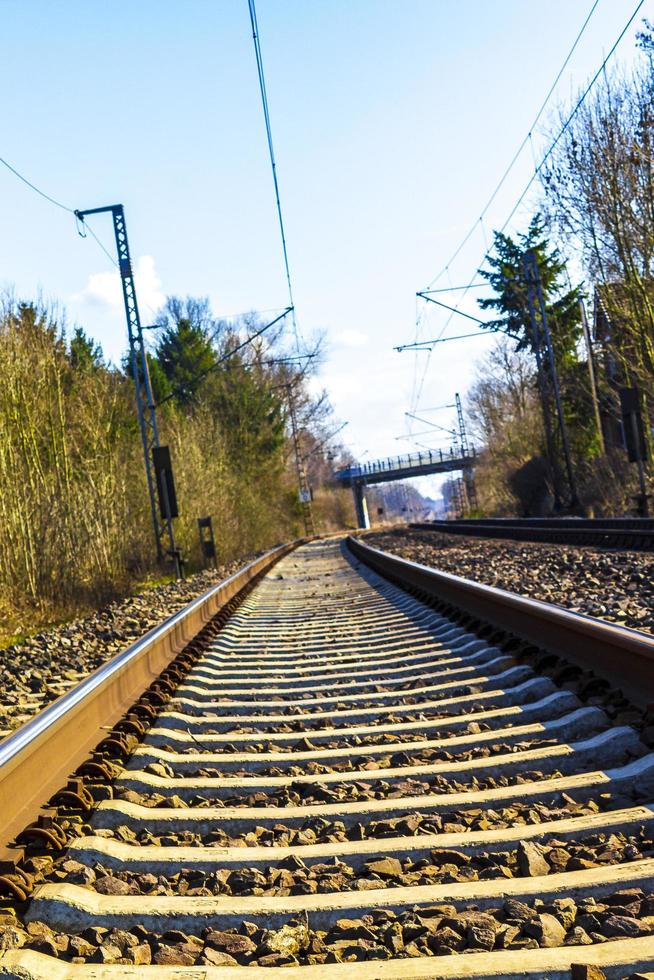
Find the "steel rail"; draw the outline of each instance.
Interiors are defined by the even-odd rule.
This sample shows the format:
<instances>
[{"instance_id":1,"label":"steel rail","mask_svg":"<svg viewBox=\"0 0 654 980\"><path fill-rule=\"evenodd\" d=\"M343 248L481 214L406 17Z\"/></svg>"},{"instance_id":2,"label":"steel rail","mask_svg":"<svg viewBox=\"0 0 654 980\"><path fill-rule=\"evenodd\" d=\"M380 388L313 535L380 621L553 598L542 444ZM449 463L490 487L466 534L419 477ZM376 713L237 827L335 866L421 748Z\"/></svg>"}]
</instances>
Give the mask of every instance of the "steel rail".
<instances>
[{"instance_id":1,"label":"steel rail","mask_svg":"<svg viewBox=\"0 0 654 980\"><path fill-rule=\"evenodd\" d=\"M606 521L577 519L480 519L476 520L448 520L429 522L415 522L408 525L412 529L470 536L584 546L646 551L654 549L654 521L643 519L610 519Z\"/></svg>"},{"instance_id":2,"label":"steel rail","mask_svg":"<svg viewBox=\"0 0 654 980\"><path fill-rule=\"evenodd\" d=\"M100 740L104 731L120 719L134 702L210 619L253 579L291 551L301 542L293 542L270 550L206 592L122 651L20 728L0 742L0 812L3 816L0 831L0 860L11 859L16 853L9 846L16 834L37 817L41 809Z\"/></svg>"},{"instance_id":3,"label":"steel rail","mask_svg":"<svg viewBox=\"0 0 654 980\"><path fill-rule=\"evenodd\" d=\"M43 874L37 871L15 902L18 929L28 932L24 947L0 952L0 975L12 979L157 976L186 977L268 976L292 964L308 979L436 978L545 976L562 980L594 964L613 979L654 969L648 905L634 911L642 934L636 940L614 935L600 920L593 946L573 946L567 913L543 948L523 948L495 937L488 952L468 930L468 910L477 909L503 923L502 903L509 899L526 903L536 916L563 896L581 908L580 898L605 896L613 916L626 892L651 888L654 860L649 836L641 849L575 868L569 858L611 834L628 836L654 828L654 759L634 727L604 711L614 700L583 706L586 676L574 692L539 674L540 656L514 665L507 631L521 636L521 614L539 623L537 643L546 645L541 610L567 620L567 657L578 616L405 561L341 535L339 542L312 541L224 609L175 662L181 669L163 671L172 695L147 722L139 745L126 745L119 764L104 775L83 772L98 804L79 834L65 820L84 809L62 802L51 818L66 839ZM449 940L426 935L419 917L444 902L464 927L456 946L477 955L445 957ZM346 937L366 954L371 935L389 962L338 962L345 922L357 931L367 915L366 934ZM546 855L553 835L569 854L564 862L523 870L520 856L530 841ZM325 862L350 865L348 875L376 880L376 888L344 887L341 878L322 878ZM294 836L313 817L357 832L316 838ZM79 869L129 881L130 891L88 887ZM212 962L226 928L247 948L231 947L228 970ZM197 872L229 881L229 890L181 887ZM427 645L434 662L417 661L415 680L397 685L397 673ZM302 923L295 952L270 959L281 927L283 940ZM488 878L483 872L488 851L516 872ZM456 851L476 875L452 875L446 867ZM291 887L307 873L324 881L317 891ZM163 878L165 893L134 877L143 870ZM472 808L486 820L476 828L458 811ZM272 884L252 893L251 870ZM53 948L39 938L44 927L55 932ZM386 928L393 913L401 919L401 933ZM113 733L118 737L134 715L132 708ZM281 882L276 870L289 870L293 858L292 880ZM533 805L539 819L524 823L523 813ZM324 942L316 963L308 942ZM112 945L114 927L128 952ZM41 845L38 839L25 852L26 863ZM328 792L334 783L347 789L344 795ZM435 870L415 876L423 862ZM515 805L515 819L502 811ZM175 950L189 951L180 963Z\"/></svg>"},{"instance_id":4,"label":"steel rail","mask_svg":"<svg viewBox=\"0 0 654 980\"><path fill-rule=\"evenodd\" d=\"M455 522L466 526L485 525L500 526L514 524L526 527L534 527L575 529L579 528L649 530L654 530L654 518L626 517L599 518L555 517L483 517L481 518L458 518ZM436 520L432 522L422 522L426 525L452 523L451 521Z\"/></svg>"},{"instance_id":5,"label":"steel rail","mask_svg":"<svg viewBox=\"0 0 654 980\"><path fill-rule=\"evenodd\" d=\"M519 637L603 676L620 688L638 705L650 705L654 700L654 637L625 627L621 627L567 610L562 607L515 594L425 566L376 549L353 537L348 537L347 545L353 555L384 577L401 586L417 589L431 599L443 601L472 616Z\"/></svg>"}]
</instances>

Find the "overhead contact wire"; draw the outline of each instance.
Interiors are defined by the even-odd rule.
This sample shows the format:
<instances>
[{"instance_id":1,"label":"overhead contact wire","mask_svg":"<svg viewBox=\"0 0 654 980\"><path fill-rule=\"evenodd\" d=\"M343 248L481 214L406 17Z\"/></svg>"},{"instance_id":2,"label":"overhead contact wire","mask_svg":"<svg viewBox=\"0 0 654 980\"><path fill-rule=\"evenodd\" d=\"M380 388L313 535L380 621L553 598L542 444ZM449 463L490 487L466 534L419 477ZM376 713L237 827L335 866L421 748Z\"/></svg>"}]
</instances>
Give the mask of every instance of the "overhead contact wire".
<instances>
[{"instance_id":1,"label":"overhead contact wire","mask_svg":"<svg viewBox=\"0 0 654 980\"><path fill-rule=\"evenodd\" d=\"M633 21L644 4L646 0L640 0L633 12L597 71L576 103L559 132L548 148L502 227L500 233L505 230L535 180L565 133L576 114L579 110L598 79L605 69L608 62L616 50ZM484 255L484 261L488 256Z\"/></svg>"},{"instance_id":2,"label":"overhead contact wire","mask_svg":"<svg viewBox=\"0 0 654 980\"><path fill-rule=\"evenodd\" d=\"M26 177L4 158L0 157L0 162L23 183L44 199L58 208L71 214L75 215L75 210L45 192ZM85 232L89 233L113 265L118 268L117 260L112 256L99 238L88 224L84 224ZM87 237L83 235L80 237Z\"/></svg>"},{"instance_id":3,"label":"overhead contact wire","mask_svg":"<svg viewBox=\"0 0 654 980\"><path fill-rule=\"evenodd\" d=\"M43 198L57 207L69 213L74 213L74 209L72 209L46 193L28 179L14 167L5 159L0 156L0 162L21 181Z\"/></svg>"},{"instance_id":4,"label":"overhead contact wire","mask_svg":"<svg viewBox=\"0 0 654 980\"><path fill-rule=\"evenodd\" d=\"M541 171L550 157L600 76L605 70L608 63L644 4L646 0L639 0L635 8L600 66L577 101L557 135L551 143L543 156L499 231L499 234L503 234ZM472 285L479 269L476 269L470 281L464 290L463 295L457 306L456 312ZM442 331L440 337L455 315L451 312ZM487 249L479 265L483 265L491 253ZM449 267L449 263L433 281L434 283ZM593 13L594 6L587 20ZM530 131L526 140L532 135Z\"/></svg>"},{"instance_id":5,"label":"overhead contact wire","mask_svg":"<svg viewBox=\"0 0 654 980\"><path fill-rule=\"evenodd\" d=\"M256 11L254 0L248 0L248 3L261 97L274 189L285 271L288 289L291 311L291 316L297 352L300 353L300 344L296 317L286 237L280 194L269 109Z\"/></svg>"},{"instance_id":6,"label":"overhead contact wire","mask_svg":"<svg viewBox=\"0 0 654 980\"><path fill-rule=\"evenodd\" d=\"M590 10L575 39L555 79L547 93L526 135L516 151L478 217L472 225L446 264L432 280L427 288L431 288L444 274L452 263L458 256L476 230L478 224L484 217L497 196L529 140L535 127L538 123L558 83L581 39L600 1L594 0Z\"/></svg>"}]
</instances>

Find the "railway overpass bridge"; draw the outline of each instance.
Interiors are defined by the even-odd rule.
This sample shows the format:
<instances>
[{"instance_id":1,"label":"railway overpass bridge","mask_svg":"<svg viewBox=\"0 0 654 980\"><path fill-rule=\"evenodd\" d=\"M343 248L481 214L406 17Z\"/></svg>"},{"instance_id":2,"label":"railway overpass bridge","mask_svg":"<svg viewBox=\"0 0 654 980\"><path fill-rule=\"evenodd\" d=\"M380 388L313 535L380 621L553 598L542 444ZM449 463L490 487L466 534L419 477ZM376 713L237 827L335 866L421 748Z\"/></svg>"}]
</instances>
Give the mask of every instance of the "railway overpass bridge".
<instances>
[{"instance_id":1,"label":"railway overpass bridge","mask_svg":"<svg viewBox=\"0 0 654 980\"><path fill-rule=\"evenodd\" d=\"M448 472L461 471L470 479L477 457L474 449L464 450L459 448L444 452L440 450L423 451L402 456L390 457L363 464L354 464L338 471L334 475L336 482L352 488L358 525L361 528L368 528L370 524L365 497L365 486L397 481Z\"/></svg>"}]
</instances>

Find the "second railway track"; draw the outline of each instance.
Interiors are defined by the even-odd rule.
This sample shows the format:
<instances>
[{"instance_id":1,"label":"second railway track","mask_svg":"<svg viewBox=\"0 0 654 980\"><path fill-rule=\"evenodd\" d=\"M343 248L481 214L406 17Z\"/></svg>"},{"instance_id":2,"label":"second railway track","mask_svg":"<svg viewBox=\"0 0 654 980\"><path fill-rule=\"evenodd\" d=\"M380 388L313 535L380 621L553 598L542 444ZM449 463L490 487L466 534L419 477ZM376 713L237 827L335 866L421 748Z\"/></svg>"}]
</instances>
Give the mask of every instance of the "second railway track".
<instances>
[{"instance_id":1,"label":"second railway track","mask_svg":"<svg viewBox=\"0 0 654 980\"><path fill-rule=\"evenodd\" d=\"M0 907L0 977L124 977L217 978L270 976L271 970L294 966L305 980L471 977L591 977L594 966L613 979L654 970L654 756L631 725L614 718L602 682L578 693L533 670L528 644L565 656L566 644L581 665L613 674L636 700L647 701L653 689L654 640L446 576L383 555L359 543L332 540L306 544L279 560L226 620L189 653L186 676L171 674L106 736L90 763L79 765L76 780L54 797L55 815L24 837L23 871L37 880L31 895L20 895L20 868L3 867L16 914Z\"/></svg>"},{"instance_id":2,"label":"second railway track","mask_svg":"<svg viewBox=\"0 0 654 980\"><path fill-rule=\"evenodd\" d=\"M626 518L600 519L578 518L480 518L474 519L439 520L408 524L410 528L458 535L566 545L621 550L650 551L654 549L654 520L646 518Z\"/></svg>"}]
</instances>

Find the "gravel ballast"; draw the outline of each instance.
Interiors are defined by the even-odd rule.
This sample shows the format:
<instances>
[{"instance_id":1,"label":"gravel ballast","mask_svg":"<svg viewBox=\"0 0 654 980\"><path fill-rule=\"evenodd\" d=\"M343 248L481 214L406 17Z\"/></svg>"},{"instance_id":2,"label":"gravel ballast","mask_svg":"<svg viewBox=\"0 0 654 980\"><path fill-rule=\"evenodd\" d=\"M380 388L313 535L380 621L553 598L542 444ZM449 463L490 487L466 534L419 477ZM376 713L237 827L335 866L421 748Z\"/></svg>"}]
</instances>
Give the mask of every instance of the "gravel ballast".
<instances>
[{"instance_id":1,"label":"gravel ballast","mask_svg":"<svg viewBox=\"0 0 654 980\"><path fill-rule=\"evenodd\" d=\"M168 583L108 604L91 615L34 635L22 642L0 650L0 738L5 737L118 653L193 600L235 572L257 556L253 555L221 566L215 570L207 570L196 574L183 581Z\"/></svg>"},{"instance_id":2,"label":"gravel ballast","mask_svg":"<svg viewBox=\"0 0 654 980\"><path fill-rule=\"evenodd\" d=\"M175 929L156 935L139 925L129 929L86 928L79 937L57 932L43 922L33 921L25 926L10 915L0 915L0 940L3 949L29 948L72 963L112 963L130 965L252 965L273 967L338 963L412 957L481 953L496 950L523 950L569 946L582 947L618 939L651 936L654 930L654 893L635 888L615 892L600 900L561 898L548 901L536 899L528 903L510 898L481 912L475 906L459 909L450 904L428 905L398 914L389 909L378 909L359 918L342 917L328 930L314 929L306 918L291 919L279 929L266 929L246 921L238 930L205 928L198 935Z\"/></svg>"},{"instance_id":3,"label":"gravel ballast","mask_svg":"<svg viewBox=\"0 0 654 980\"><path fill-rule=\"evenodd\" d=\"M654 555L639 552L617 551L449 535L438 531L398 528L364 535L363 541L372 546L426 566L546 602L555 603L573 611L649 633L654 632Z\"/></svg>"}]
</instances>

